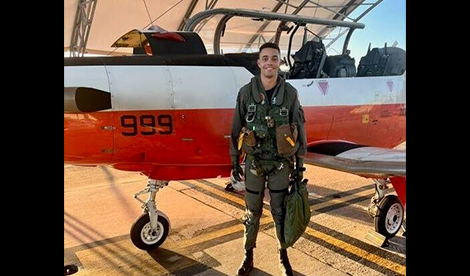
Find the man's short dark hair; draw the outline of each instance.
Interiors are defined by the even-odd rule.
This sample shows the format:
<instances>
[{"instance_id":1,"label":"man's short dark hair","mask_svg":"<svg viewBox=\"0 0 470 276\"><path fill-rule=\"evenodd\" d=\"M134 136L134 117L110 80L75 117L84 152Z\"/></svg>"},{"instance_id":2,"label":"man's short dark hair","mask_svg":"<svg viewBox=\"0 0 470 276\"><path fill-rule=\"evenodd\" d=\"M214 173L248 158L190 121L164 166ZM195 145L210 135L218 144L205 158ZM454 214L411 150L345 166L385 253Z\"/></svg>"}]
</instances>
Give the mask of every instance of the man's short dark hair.
<instances>
[{"instance_id":1,"label":"man's short dark hair","mask_svg":"<svg viewBox=\"0 0 470 276\"><path fill-rule=\"evenodd\" d=\"M259 51L260 53L263 49L267 48L270 48L277 49L279 53L281 52L279 46L277 44L270 42L266 42L268 43L265 43L260 47Z\"/></svg>"}]
</instances>

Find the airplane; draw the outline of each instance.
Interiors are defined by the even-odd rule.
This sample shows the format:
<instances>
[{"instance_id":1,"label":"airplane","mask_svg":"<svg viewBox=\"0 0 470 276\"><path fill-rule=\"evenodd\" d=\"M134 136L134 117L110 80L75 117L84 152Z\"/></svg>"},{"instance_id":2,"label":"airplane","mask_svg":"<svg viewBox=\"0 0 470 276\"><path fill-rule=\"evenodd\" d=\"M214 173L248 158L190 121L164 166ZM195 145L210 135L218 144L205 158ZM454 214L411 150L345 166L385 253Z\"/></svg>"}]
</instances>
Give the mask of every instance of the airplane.
<instances>
[{"instance_id":1,"label":"airplane","mask_svg":"<svg viewBox=\"0 0 470 276\"><path fill-rule=\"evenodd\" d=\"M272 41L278 41L285 32L290 42L284 64L287 69L280 72L297 90L305 113L308 148L304 163L346 172L373 179L376 186L376 192L370 203L369 212L374 218L375 230L388 238L395 236L404 223L406 204L406 151L393 148L406 141L406 51L397 47L370 48L357 67L348 49L348 43L354 30L364 28L362 23L254 10L221 8L203 11L188 19L183 31L167 31L158 27L131 30L115 41L112 47L130 47L134 53L128 56L64 57L64 164L86 166L107 165L119 170L140 172L148 177L147 186L133 196L142 204L143 214L136 219L130 230L131 241L138 249L149 250L159 247L165 240L171 228L169 218L157 207L156 193L172 181L230 176L231 167L229 152L231 122L238 90L260 71L256 63L258 53L221 53L220 44L227 22L234 17L281 22ZM306 24L349 28L341 55L327 55L322 37L315 34L312 39L305 39L310 31ZM215 15L222 15L214 35L214 54L208 54L202 39L194 29L199 23ZM303 45L294 53L291 42L301 26L304 30ZM398 195L386 194L390 184Z\"/></svg>"}]
</instances>

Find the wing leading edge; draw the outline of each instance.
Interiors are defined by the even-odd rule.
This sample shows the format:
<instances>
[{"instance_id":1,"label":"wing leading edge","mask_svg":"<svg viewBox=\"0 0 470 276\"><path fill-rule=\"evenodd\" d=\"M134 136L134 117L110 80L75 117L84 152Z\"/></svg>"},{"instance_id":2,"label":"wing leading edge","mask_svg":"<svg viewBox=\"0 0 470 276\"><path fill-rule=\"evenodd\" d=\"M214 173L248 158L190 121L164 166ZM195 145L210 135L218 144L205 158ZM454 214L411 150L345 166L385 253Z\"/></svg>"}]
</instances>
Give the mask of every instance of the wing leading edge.
<instances>
[{"instance_id":1,"label":"wing leading edge","mask_svg":"<svg viewBox=\"0 0 470 276\"><path fill-rule=\"evenodd\" d=\"M401 177L406 177L406 150L389 149L374 147L360 147L345 151L336 155L332 155L322 154L310 151L304 156L304 163L341 171L347 172L369 178L384 178L400 176Z\"/></svg>"},{"instance_id":2,"label":"wing leading edge","mask_svg":"<svg viewBox=\"0 0 470 276\"><path fill-rule=\"evenodd\" d=\"M403 206L406 206L406 150L402 150L372 147L358 147L353 149L347 150L335 155L331 155L314 152L314 149L309 149L309 151L304 157L304 163L350 173L368 178L381 179L390 178L393 186Z\"/></svg>"}]
</instances>

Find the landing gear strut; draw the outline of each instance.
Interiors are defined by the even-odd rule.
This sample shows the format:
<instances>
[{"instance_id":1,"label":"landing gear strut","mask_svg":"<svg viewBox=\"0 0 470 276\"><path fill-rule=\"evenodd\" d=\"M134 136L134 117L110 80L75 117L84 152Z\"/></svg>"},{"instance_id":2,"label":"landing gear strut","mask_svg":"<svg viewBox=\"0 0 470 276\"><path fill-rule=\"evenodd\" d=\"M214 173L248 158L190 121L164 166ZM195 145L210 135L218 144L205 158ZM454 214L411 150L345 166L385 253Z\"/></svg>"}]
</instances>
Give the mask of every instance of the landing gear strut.
<instances>
[{"instance_id":1,"label":"landing gear strut","mask_svg":"<svg viewBox=\"0 0 470 276\"><path fill-rule=\"evenodd\" d=\"M157 210L157 208L155 200L158 190L168 185L168 181L164 181L149 179L147 185L147 187L134 195L135 199L142 203L143 214L134 222L131 228L130 233L131 240L136 247L143 250L151 250L159 247L164 242L168 235L170 228L169 218L162 212ZM138 196L149 192L149 198L145 201L141 200Z\"/></svg>"}]
</instances>

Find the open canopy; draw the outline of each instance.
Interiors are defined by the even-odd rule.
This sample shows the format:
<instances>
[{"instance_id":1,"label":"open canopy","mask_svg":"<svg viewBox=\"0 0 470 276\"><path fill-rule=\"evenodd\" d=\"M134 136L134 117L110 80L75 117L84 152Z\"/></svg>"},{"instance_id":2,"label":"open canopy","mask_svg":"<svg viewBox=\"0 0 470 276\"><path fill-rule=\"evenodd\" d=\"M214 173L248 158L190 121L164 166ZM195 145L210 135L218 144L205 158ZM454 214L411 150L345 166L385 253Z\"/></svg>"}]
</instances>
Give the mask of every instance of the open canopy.
<instances>
[{"instance_id":1,"label":"open canopy","mask_svg":"<svg viewBox=\"0 0 470 276\"><path fill-rule=\"evenodd\" d=\"M133 53L131 48L119 48L111 47L121 36L135 29L145 30L152 26L169 31L184 31L188 19L203 11L215 9L247 9L270 13L270 12L349 22L357 22L368 12L382 1L364 3L364 0L323 0L319 1L305 0L259 0L255 1L227 0L161 0L157 1L143 0L64 0L64 51L74 50L75 53L108 54L119 55ZM279 29L281 22L247 17L237 17L229 18L222 13L205 18L191 28L202 38L208 53L251 52L256 52L262 43L275 39L276 31L283 29L283 33L278 42L282 50L287 48L289 41L289 36L285 34L295 24L289 23ZM311 39L316 35L322 38L327 47L339 37L347 33L349 27L307 24L307 40ZM300 47L304 38L304 28L300 28L293 38L293 47ZM218 26L223 28L220 38L220 49L214 49L215 34ZM355 10L359 11L354 14L356 18L351 18L351 13ZM226 25L219 24L221 20L226 20Z\"/></svg>"}]
</instances>

